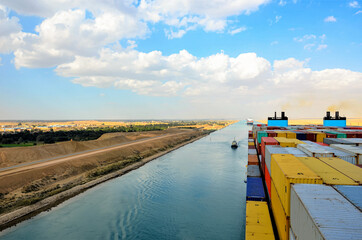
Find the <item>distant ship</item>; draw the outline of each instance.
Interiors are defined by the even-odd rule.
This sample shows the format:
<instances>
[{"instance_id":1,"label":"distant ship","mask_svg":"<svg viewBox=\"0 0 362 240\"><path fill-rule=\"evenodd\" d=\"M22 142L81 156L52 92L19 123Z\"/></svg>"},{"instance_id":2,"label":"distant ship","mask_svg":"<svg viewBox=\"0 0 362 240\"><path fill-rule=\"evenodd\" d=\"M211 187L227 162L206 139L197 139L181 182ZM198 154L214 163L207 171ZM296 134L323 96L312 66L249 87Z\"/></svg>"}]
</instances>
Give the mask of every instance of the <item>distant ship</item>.
<instances>
[{"instance_id":1,"label":"distant ship","mask_svg":"<svg viewBox=\"0 0 362 240\"><path fill-rule=\"evenodd\" d=\"M248 126L249 125L253 125L253 119L248 118L246 122Z\"/></svg>"},{"instance_id":2,"label":"distant ship","mask_svg":"<svg viewBox=\"0 0 362 240\"><path fill-rule=\"evenodd\" d=\"M236 141L234 140L231 145L231 148L235 149L238 148L238 145Z\"/></svg>"}]
</instances>

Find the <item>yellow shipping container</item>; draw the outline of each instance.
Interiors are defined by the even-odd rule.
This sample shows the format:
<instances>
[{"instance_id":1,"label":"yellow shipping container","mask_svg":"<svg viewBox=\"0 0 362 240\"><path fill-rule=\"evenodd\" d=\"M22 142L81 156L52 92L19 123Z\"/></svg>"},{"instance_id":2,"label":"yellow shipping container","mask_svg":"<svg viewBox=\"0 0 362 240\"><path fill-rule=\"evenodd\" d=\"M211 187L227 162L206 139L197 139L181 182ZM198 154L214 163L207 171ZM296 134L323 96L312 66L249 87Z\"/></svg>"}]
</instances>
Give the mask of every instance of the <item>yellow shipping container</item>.
<instances>
[{"instance_id":1,"label":"yellow shipping container","mask_svg":"<svg viewBox=\"0 0 362 240\"><path fill-rule=\"evenodd\" d=\"M333 185L358 185L354 180L348 177L325 163L316 158L312 157L298 157L299 162L300 161L313 171L322 178L324 183L326 184Z\"/></svg>"},{"instance_id":2,"label":"yellow shipping container","mask_svg":"<svg viewBox=\"0 0 362 240\"><path fill-rule=\"evenodd\" d=\"M277 137L285 137L286 139L287 135L285 131L274 131L277 133Z\"/></svg>"},{"instance_id":3,"label":"yellow shipping container","mask_svg":"<svg viewBox=\"0 0 362 240\"><path fill-rule=\"evenodd\" d=\"M280 200L279 196L276 191L276 188L273 181L271 181L271 205L274 217L274 218L277 228L280 240L288 240L289 238L289 229L290 221L289 216L287 216L282 206L281 200Z\"/></svg>"},{"instance_id":4,"label":"yellow shipping container","mask_svg":"<svg viewBox=\"0 0 362 240\"><path fill-rule=\"evenodd\" d=\"M295 143L292 140L285 137L274 137L274 139L278 141L280 146L285 147L296 147Z\"/></svg>"},{"instance_id":5,"label":"yellow shipping container","mask_svg":"<svg viewBox=\"0 0 362 240\"><path fill-rule=\"evenodd\" d=\"M246 240L251 239L255 240L259 239L262 240L266 239L267 240L273 240L275 239L268 207L266 202L254 201L246 201L246 223L245 238Z\"/></svg>"},{"instance_id":6,"label":"yellow shipping container","mask_svg":"<svg viewBox=\"0 0 362 240\"><path fill-rule=\"evenodd\" d=\"M295 132L287 131L289 132L285 132L287 133L286 136L287 138L296 139L296 133Z\"/></svg>"},{"instance_id":7,"label":"yellow shipping container","mask_svg":"<svg viewBox=\"0 0 362 240\"><path fill-rule=\"evenodd\" d=\"M327 164L345 175L352 179L356 182L361 185L362 183L362 168L359 167L343 160L339 158L335 157L331 158L319 158L321 161Z\"/></svg>"},{"instance_id":8,"label":"yellow shipping container","mask_svg":"<svg viewBox=\"0 0 362 240\"><path fill-rule=\"evenodd\" d=\"M253 146L255 145L254 142L248 142L248 145Z\"/></svg>"},{"instance_id":9,"label":"yellow shipping container","mask_svg":"<svg viewBox=\"0 0 362 240\"><path fill-rule=\"evenodd\" d=\"M305 165L297 159L298 158L291 154L273 154L271 157L271 177L274 182L277 191L281 200L284 209L287 216L290 216L290 184L293 183L319 184L323 184L322 178L320 177Z\"/></svg>"},{"instance_id":10,"label":"yellow shipping container","mask_svg":"<svg viewBox=\"0 0 362 240\"><path fill-rule=\"evenodd\" d=\"M326 134L321 132L313 132L311 133L316 133L316 142L322 142L323 144L323 139L326 138Z\"/></svg>"}]
</instances>

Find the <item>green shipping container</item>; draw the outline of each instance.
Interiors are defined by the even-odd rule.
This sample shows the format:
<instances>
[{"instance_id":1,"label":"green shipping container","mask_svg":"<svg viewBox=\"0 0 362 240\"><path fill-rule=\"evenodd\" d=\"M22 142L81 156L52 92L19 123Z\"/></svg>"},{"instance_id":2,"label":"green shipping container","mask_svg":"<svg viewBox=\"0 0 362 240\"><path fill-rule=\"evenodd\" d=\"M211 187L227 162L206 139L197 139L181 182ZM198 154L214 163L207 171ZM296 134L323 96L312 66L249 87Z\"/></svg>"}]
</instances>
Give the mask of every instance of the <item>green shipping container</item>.
<instances>
[{"instance_id":1,"label":"green shipping container","mask_svg":"<svg viewBox=\"0 0 362 240\"><path fill-rule=\"evenodd\" d=\"M264 137L268 137L268 133L264 131L258 131L257 133L257 137L258 143L261 143L261 138Z\"/></svg>"}]
</instances>

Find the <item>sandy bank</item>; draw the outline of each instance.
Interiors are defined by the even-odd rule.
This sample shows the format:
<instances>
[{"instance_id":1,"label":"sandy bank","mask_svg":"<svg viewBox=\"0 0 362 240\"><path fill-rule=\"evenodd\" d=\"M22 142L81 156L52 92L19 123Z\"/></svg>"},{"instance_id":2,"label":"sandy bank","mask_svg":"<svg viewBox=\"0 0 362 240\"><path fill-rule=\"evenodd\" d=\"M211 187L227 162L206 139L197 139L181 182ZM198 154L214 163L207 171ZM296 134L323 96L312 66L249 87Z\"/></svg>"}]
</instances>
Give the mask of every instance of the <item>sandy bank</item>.
<instances>
[{"instance_id":1,"label":"sandy bank","mask_svg":"<svg viewBox=\"0 0 362 240\"><path fill-rule=\"evenodd\" d=\"M70 189L49 197L36 203L16 210L2 215L0 217L0 230L7 228L32 217L38 214L43 211L47 210L74 196L94 186L104 182L111 179L121 176L126 173L136 169L153 160L157 158L183 146L207 136L208 135L202 135L195 138L177 145L174 147L145 158L138 162L132 164L115 172L108 174L86 183L81 185L76 186Z\"/></svg>"}]
</instances>

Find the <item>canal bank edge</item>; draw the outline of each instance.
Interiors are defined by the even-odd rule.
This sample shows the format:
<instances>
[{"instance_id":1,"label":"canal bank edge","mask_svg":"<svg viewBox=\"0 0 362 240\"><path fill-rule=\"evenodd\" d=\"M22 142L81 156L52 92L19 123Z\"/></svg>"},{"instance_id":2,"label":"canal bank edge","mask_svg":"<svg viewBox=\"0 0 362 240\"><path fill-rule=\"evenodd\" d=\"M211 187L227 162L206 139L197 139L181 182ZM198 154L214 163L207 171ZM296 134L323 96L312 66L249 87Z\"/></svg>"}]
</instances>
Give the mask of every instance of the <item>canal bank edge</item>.
<instances>
[{"instance_id":1,"label":"canal bank edge","mask_svg":"<svg viewBox=\"0 0 362 240\"><path fill-rule=\"evenodd\" d=\"M75 196L101 183L105 182L109 180L123 175L131 171L139 168L147 163L164 155L168 153L200 139L210 134L211 132L205 134L190 140L182 143L172 148L165 151L146 158L140 161L121 169L117 171L106 175L81 185L76 186L70 189L42 200L32 205L21 208L9 213L7 213L0 217L0 231L1 231L33 217L44 211L46 211Z\"/></svg>"}]
</instances>

